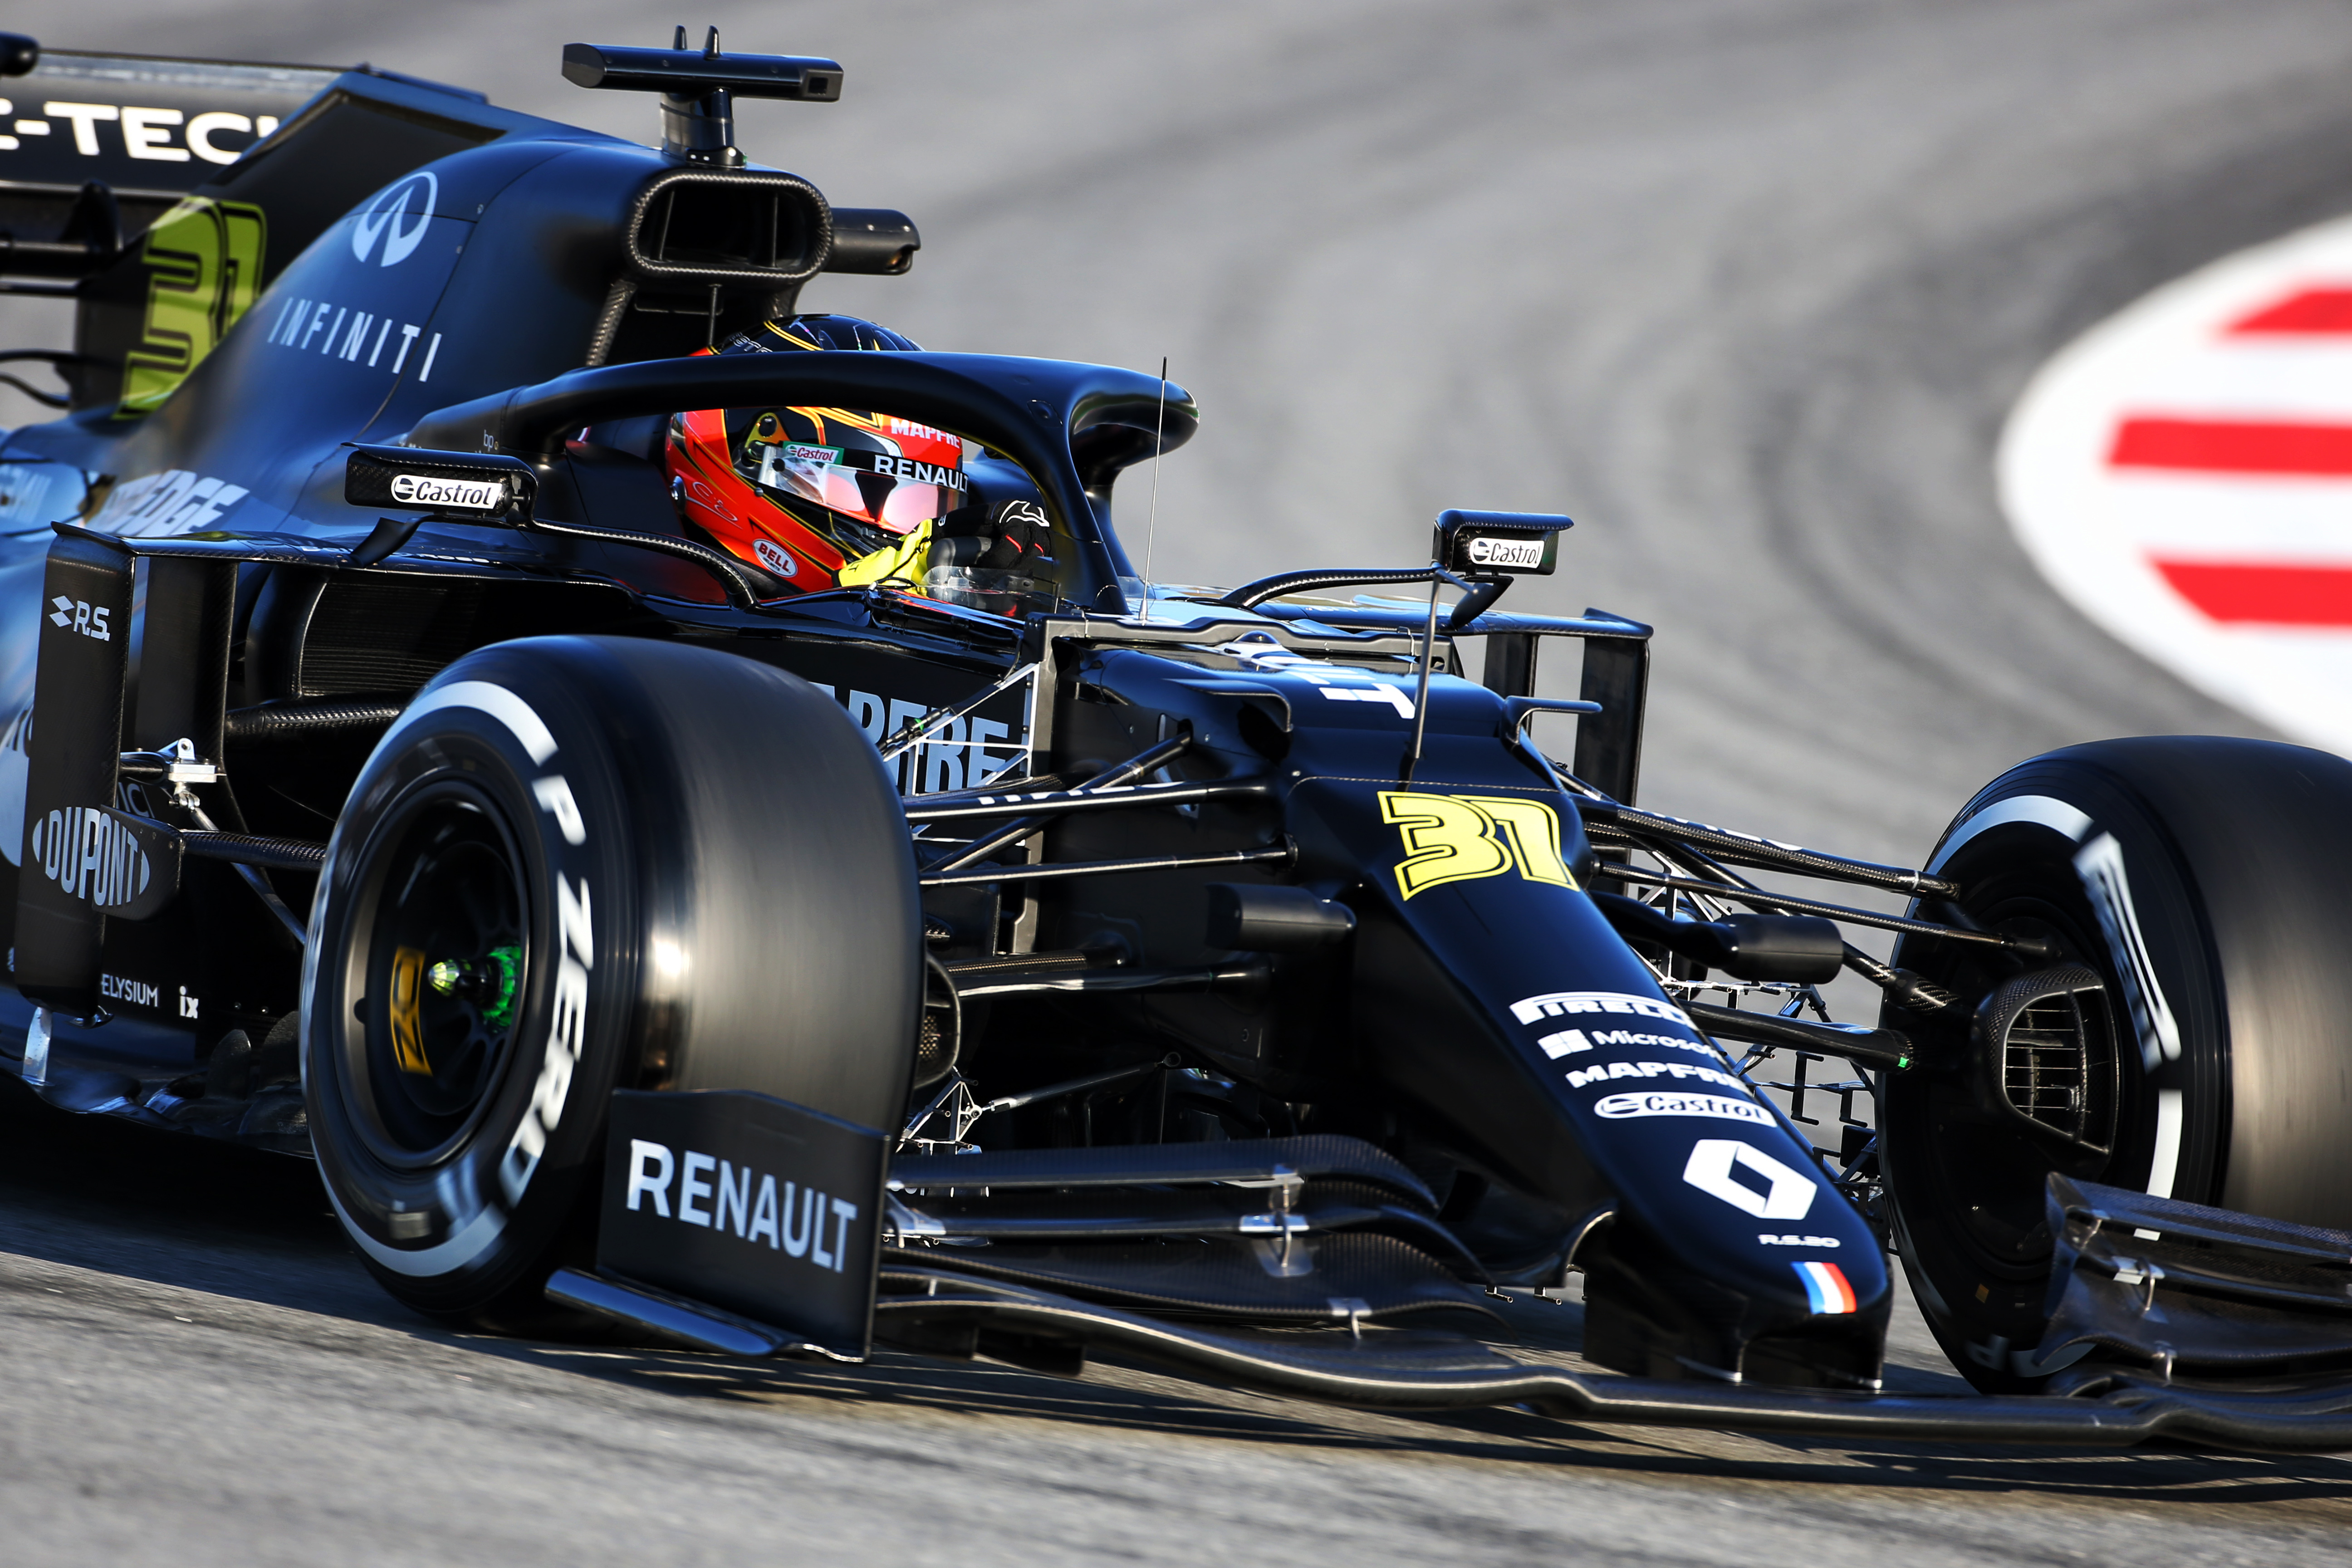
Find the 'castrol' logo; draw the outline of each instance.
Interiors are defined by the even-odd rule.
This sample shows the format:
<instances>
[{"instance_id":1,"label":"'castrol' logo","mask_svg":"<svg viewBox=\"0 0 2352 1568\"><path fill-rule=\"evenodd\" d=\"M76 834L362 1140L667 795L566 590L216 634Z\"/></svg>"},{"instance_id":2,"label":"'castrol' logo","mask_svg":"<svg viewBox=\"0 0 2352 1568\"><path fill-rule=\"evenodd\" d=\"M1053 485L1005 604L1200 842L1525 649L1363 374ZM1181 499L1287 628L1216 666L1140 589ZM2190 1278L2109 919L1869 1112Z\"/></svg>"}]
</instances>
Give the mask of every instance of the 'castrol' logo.
<instances>
[{"instance_id":1,"label":"'castrol' logo","mask_svg":"<svg viewBox=\"0 0 2352 1568\"><path fill-rule=\"evenodd\" d=\"M1534 570L1542 567L1545 547L1544 541L1473 536L1466 542L1467 559L1475 566L1510 570Z\"/></svg>"},{"instance_id":2,"label":"'castrol' logo","mask_svg":"<svg viewBox=\"0 0 2352 1568\"><path fill-rule=\"evenodd\" d=\"M425 508L488 511L500 510L507 501L507 490L503 481L449 479L401 472L392 479L391 494L397 503Z\"/></svg>"}]
</instances>

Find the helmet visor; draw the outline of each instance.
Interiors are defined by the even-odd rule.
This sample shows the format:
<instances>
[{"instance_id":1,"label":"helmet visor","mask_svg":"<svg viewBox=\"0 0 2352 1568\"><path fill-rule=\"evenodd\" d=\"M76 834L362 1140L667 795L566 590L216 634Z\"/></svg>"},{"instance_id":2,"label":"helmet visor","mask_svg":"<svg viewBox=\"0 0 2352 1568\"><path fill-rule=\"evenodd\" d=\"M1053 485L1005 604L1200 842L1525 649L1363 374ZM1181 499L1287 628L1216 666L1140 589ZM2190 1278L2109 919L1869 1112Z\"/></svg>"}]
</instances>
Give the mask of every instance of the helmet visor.
<instances>
[{"instance_id":1,"label":"helmet visor","mask_svg":"<svg viewBox=\"0 0 2352 1568\"><path fill-rule=\"evenodd\" d=\"M845 447L782 441L761 441L755 436L750 444L758 454L754 482L772 500L801 500L900 536L963 505L969 483L960 466Z\"/></svg>"}]
</instances>

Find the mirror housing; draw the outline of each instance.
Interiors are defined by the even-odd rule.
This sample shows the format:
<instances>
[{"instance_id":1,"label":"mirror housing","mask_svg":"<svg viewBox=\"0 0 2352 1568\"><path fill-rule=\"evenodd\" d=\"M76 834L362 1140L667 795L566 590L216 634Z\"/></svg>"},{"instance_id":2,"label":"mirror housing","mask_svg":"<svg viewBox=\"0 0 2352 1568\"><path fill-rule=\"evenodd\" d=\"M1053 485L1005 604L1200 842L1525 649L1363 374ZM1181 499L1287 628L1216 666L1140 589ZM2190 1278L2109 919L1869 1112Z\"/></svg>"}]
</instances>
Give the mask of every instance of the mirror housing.
<instances>
[{"instance_id":1,"label":"mirror housing","mask_svg":"<svg viewBox=\"0 0 2352 1568\"><path fill-rule=\"evenodd\" d=\"M1448 510L1438 514L1432 558L1446 570L1469 577L1552 574L1556 567L1559 534L1574 525L1572 520L1565 515Z\"/></svg>"},{"instance_id":2,"label":"mirror housing","mask_svg":"<svg viewBox=\"0 0 2352 1568\"><path fill-rule=\"evenodd\" d=\"M502 454L450 452L394 446L354 446L346 463L345 500L352 505L416 511L442 521L522 526L529 521L536 492L537 475L528 463Z\"/></svg>"}]
</instances>

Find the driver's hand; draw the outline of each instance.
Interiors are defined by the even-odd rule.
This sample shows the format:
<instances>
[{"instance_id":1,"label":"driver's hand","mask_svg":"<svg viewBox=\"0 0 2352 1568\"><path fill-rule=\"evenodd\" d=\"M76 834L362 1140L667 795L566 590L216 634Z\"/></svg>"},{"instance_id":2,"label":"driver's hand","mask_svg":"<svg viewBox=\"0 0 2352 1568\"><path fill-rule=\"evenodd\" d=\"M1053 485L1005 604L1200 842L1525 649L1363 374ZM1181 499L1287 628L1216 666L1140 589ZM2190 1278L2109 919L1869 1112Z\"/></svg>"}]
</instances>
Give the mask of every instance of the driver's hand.
<instances>
[{"instance_id":1,"label":"driver's hand","mask_svg":"<svg viewBox=\"0 0 2352 1568\"><path fill-rule=\"evenodd\" d=\"M988 544L974 564L982 569L1036 571L1051 552L1050 523L1041 509L1032 501L1015 499L1000 502L992 510L982 534Z\"/></svg>"}]
</instances>

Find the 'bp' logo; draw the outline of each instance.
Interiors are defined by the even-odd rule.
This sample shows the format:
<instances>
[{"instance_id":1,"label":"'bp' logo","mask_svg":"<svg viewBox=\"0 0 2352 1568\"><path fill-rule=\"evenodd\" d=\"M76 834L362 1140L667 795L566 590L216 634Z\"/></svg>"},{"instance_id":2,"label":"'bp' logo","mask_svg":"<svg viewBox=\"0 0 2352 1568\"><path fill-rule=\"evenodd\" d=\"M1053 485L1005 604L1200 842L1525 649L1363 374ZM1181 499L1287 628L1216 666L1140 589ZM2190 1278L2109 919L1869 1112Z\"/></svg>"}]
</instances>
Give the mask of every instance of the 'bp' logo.
<instances>
[{"instance_id":1,"label":"'bp' logo","mask_svg":"<svg viewBox=\"0 0 2352 1568\"><path fill-rule=\"evenodd\" d=\"M1395 868L1402 895L1408 900L1422 891L1451 882L1492 877L1515 869L1527 879L1573 889L1576 885L1562 856L1559 823L1554 809L1538 801L1516 798L1452 795L1386 790L1378 795L1384 822L1399 827L1407 854Z\"/></svg>"}]
</instances>

